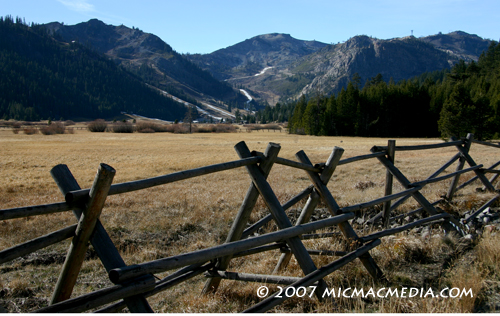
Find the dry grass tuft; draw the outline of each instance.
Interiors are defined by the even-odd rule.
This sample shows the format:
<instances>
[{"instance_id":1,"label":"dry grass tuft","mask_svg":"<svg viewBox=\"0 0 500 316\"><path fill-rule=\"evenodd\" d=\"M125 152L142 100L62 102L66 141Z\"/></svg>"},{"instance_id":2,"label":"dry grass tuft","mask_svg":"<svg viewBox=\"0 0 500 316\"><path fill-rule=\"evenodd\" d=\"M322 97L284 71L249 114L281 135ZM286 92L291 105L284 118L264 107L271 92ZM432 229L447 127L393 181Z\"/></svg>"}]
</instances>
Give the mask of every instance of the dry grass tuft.
<instances>
[{"instance_id":1,"label":"dry grass tuft","mask_svg":"<svg viewBox=\"0 0 500 316\"><path fill-rule=\"evenodd\" d=\"M33 291L30 286L30 284L27 280L18 278L11 281L4 290L6 293L5 297L28 297L32 295L33 295Z\"/></svg>"},{"instance_id":2,"label":"dry grass tuft","mask_svg":"<svg viewBox=\"0 0 500 316\"><path fill-rule=\"evenodd\" d=\"M484 272L493 277L493 280L500 281L500 235L498 232L494 232L490 233L486 232L485 235L486 235L479 243L475 249L478 261L481 262L481 267L484 271Z\"/></svg>"}]
</instances>

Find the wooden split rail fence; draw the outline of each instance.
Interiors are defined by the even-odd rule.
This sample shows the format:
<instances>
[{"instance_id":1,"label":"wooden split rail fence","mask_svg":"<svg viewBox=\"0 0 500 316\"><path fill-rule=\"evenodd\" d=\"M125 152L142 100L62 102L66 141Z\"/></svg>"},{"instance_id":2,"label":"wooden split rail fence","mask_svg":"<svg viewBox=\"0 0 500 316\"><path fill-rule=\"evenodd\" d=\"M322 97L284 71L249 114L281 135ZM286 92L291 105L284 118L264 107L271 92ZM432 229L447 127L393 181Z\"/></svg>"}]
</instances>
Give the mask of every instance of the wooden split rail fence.
<instances>
[{"instance_id":1,"label":"wooden split rail fence","mask_svg":"<svg viewBox=\"0 0 500 316\"><path fill-rule=\"evenodd\" d=\"M317 284L319 295L328 288L323 278L357 258L375 280L384 282L385 276L369 252L382 242L379 238L431 223L440 223L446 231L464 235L470 221L498 199L500 195L496 196L463 221L435 207L439 202L452 200L456 191L479 179L486 190L495 191L494 183L500 173L496 168L500 161L488 168L476 164L468 152L472 143L500 148L500 145L478 141L470 133L465 139L429 145L409 146L397 146L391 139L386 146L374 146L369 154L340 160L344 149L335 147L326 163L313 165L304 151L296 153L298 162L278 157L280 146L271 142L264 153L250 151L243 141L234 146L241 159L132 182L112 184L115 171L112 167L101 163L91 189L81 189L66 165L58 165L51 170L51 174L65 198L65 202L0 210L0 220L5 220L72 210L77 220L76 224L0 252L0 264L28 254L68 238L72 240L49 305L36 312L80 312L101 307L100 312L115 312L127 307L132 312L153 312L146 298L204 273L207 278L203 293L214 293L223 279L281 284L297 287ZM224 244L188 253L134 265L127 266L98 218L107 196L129 192L244 166L252 180ZM387 170L384 196L371 201L340 208L327 185L338 166L366 159L378 159ZM395 152L402 151L434 149L454 146L459 151L448 162L425 180L412 183L394 164ZM79 297L70 298L89 243L91 243L114 285ZM304 170L313 184L282 205L266 179L274 163ZM282 253L273 275L227 272L231 259L280 248ZM383 210L369 221L382 220L385 228L381 231L360 237L348 221L358 212L379 204L383 204ZM344 238L354 245L349 251L315 250L306 249L302 240L332 237ZM420 191L425 185L450 178L453 178L446 197L430 203ZM249 219L260 195L271 213L247 228ZM264 312L281 303L288 297L277 298L273 295L248 309L247 312ZM288 277L276 275L285 268L293 254L305 277ZM408 198L414 198L422 208L391 218L395 210ZM401 226L389 228L389 224L398 218L418 212L425 212L423 218ZM320 200L326 205L332 217L310 222L311 217ZM285 211L307 197L306 202L296 222L292 223ZM341 257L317 269L310 255L328 255ZM278 231L250 237L255 232L271 220L275 221ZM459 177L466 172L474 172L476 176L459 186ZM340 233L312 233L317 230L334 226L339 227ZM153 274L178 269L161 280L156 281ZM394 178L405 188L402 192L392 193ZM458 160L456 171L443 176L439 175ZM485 173L495 173L491 179L486 178ZM466 162L470 168L463 169ZM318 301L324 299L317 294Z\"/></svg>"}]
</instances>

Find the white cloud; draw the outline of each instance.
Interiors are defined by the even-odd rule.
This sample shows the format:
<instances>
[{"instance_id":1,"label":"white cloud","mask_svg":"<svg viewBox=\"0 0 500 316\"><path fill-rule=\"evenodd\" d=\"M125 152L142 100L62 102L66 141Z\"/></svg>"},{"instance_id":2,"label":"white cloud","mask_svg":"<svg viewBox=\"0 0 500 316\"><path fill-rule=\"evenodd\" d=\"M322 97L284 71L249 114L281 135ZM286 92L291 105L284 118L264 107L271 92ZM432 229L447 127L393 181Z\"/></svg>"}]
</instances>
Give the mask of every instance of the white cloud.
<instances>
[{"instance_id":1,"label":"white cloud","mask_svg":"<svg viewBox=\"0 0 500 316\"><path fill-rule=\"evenodd\" d=\"M91 12L95 10L93 4L89 4L87 0L58 0L60 3L64 5L71 10L79 12Z\"/></svg>"}]
</instances>

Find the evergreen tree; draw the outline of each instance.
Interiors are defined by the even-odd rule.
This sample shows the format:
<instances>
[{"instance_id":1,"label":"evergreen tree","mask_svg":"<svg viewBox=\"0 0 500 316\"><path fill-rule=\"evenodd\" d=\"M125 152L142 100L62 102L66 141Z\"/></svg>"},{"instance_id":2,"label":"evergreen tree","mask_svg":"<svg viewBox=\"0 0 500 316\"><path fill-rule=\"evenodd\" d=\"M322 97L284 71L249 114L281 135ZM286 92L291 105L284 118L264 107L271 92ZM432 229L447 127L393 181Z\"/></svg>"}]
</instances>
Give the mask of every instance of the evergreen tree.
<instances>
[{"instance_id":1,"label":"evergreen tree","mask_svg":"<svg viewBox=\"0 0 500 316\"><path fill-rule=\"evenodd\" d=\"M325 114L326 106L324 98L318 95L316 98L310 100L307 105L306 109L304 111L302 119L302 125L306 134L311 135L326 135L326 131L324 125L324 120L323 118Z\"/></svg>"},{"instance_id":2,"label":"evergreen tree","mask_svg":"<svg viewBox=\"0 0 500 316\"><path fill-rule=\"evenodd\" d=\"M480 100L476 104L471 98L470 93L463 83L457 83L454 87L452 92L445 102L442 109L440 118L438 123L441 136L446 139L452 136L461 137L465 137L470 132L474 133L475 137L481 139L485 133L485 128L484 124L489 121L490 111L488 111L485 100Z\"/></svg>"},{"instance_id":3,"label":"evergreen tree","mask_svg":"<svg viewBox=\"0 0 500 316\"><path fill-rule=\"evenodd\" d=\"M303 114L304 113L307 106L307 104L306 99L304 95L302 95L295 107L292 118L291 119L289 123L289 129L290 133L304 134L304 128L302 120Z\"/></svg>"},{"instance_id":4,"label":"evergreen tree","mask_svg":"<svg viewBox=\"0 0 500 316\"><path fill-rule=\"evenodd\" d=\"M235 122L238 123L241 121L241 114L238 108L235 112Z\"/></svg>"}]
</instances>

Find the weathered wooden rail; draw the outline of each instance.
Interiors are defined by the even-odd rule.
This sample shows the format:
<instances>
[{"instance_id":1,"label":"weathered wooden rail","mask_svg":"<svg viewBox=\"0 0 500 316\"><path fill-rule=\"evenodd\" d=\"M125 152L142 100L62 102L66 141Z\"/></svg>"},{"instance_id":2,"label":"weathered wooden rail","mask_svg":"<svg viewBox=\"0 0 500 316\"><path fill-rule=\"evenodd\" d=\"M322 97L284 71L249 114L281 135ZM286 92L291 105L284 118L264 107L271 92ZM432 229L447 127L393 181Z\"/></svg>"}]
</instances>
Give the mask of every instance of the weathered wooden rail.
<instances>
[{"instance_id":1,"label":"weathered wooden rail","mask_svg":"<svg viewBox=\"0 0 500 316\"><path fill-rule=\"evenodd\" d=\"M344 149L335 147L326 163L313 165L303 151L296 153L297 161L277 157L281 146L270 143L264 153L250 151L243 141L235 146L239 160L183 171L147 179L111 185L115 170L106 164L100 165L92 187L82 190L65 164L56 166L50 171L65 199L64 202L0 210L0 221L72 210L77 220L76 224L0 252L0 264L7 262L66 239L73 238L49 305L35 312L81 312L102 307L99 312L115 312L127 307L132 312L153 312L146 298L168 289L189 279L204 273L207 278L203 293L214 293L223 279L300 286L317 285L319 295L327 288L324 278L346 264L358 259L374 279L384 282L385 276L368 251L381 243L380 238L431 223L441 223L444 230L462 235L466 233L467 224L487 207L493 204L500 196L496 195L462 222L434 206L444 201L451 201L456 191L479 179L486 190L496 191L493 184L498 178L500 171L495 169L500 161L488 168L476 164L469 154L471 143L500 148L500 145L474 140L470 133L465 139L428 145L410 146L396 146L396 141L390 140L387 146L376 146L371 149L372 153L341 160ZM130 266L126 265L98 218L107 196L140 190L217 172L245 167L251 179L249 188L229 232L225 243L205 249ZM338 166L374 158L380 161L387 170L384 196L370 201L340 208L327 185ZM448 162L426 179L412 183L394 164L396 152L401 151L439 149L445 147L456 147L458 151ZM90 241L114 284L114 286L77 297L70 298ZM274 163L304 170L313 184L282 205L266 180ZM281 254L273 275L227 272L232 258L280 249ZM385 228L381 231L360 237L347 220L354 218L355 213L376 205L383 205L382 211L371 219L371 224L381 219ZM306 249L302 240L331 237L347 239L355 248L348 251ZM452 180L446 197L430 203L420 191L426 185L451 178ZM249 218L260 195L271 213L248 227ZM245 312L264 312L281 303L287 296L277 299L274 295L249 308ZM305 277L288 277L275 275L285 268L293 254ZM395 210L409 198L414 198L421 207L410 212L391 217ZM310 222L311 217L321 199L331 214L330 218ZM425 212L423 218L407 224L389 228L390 223L400 218L418 212ZM284 210L308 198L296 222L292 223ZM327 255L341 258L319 268L315 265L310 255ZM255 237L249 237L272 219L280 230ZM475 177L458 186L460 175L475 172ZM338 227L340 231L317 234L313 231L332 226ZM178 269L163 279L156 281L153 274ZM402 192L392 193L394 177L404 188ZM439 175L458 160L457 170L443 176ZM486 178L485 173L495 174L490 180ZM466 162L470 168L463 169Z\"/></svg>"}]
</instances>

